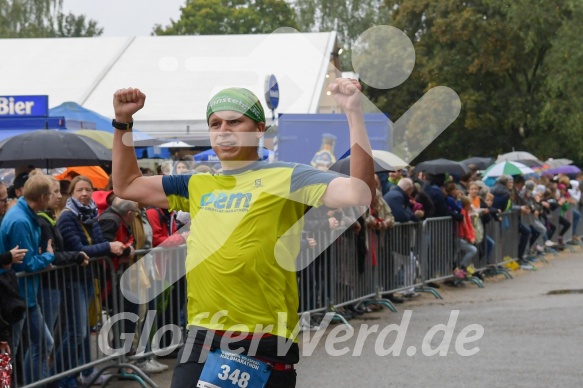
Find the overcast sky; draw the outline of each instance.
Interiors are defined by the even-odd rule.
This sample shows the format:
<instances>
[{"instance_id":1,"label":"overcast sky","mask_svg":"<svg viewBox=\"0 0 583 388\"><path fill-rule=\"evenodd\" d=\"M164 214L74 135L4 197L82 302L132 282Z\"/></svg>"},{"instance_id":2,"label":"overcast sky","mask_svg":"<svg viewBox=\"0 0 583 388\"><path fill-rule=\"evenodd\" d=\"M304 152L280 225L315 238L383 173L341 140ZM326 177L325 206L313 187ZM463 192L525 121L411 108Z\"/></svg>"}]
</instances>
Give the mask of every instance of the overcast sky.
<instances>
[{"instance_id":1,"label":"overcast sky","mask_svg":"<svg viewBox=\"0 0 583 388\"><path fill-rule=\"evenodd\" d=\"M180 7L184 5L187 0L63 0L63 12L66 14L71 12L77 15L84 14L87 18L92 19L97 21L99 26L104 29L103 36L149 36L155 24L159 24L166 26L170 23L170 19L177 20L180 16Z\"/></svg>"}]
</instances>

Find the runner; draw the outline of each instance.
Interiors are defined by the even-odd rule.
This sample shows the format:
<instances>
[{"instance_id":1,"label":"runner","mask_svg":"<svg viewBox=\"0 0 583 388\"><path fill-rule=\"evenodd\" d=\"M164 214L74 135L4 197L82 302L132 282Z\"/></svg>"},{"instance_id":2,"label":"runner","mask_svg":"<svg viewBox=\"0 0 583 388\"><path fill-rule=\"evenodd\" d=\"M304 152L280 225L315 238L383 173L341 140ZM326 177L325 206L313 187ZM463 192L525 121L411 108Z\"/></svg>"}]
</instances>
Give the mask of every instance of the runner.
<instances>
[{"instance_id":1,"label":"runner","mask_svg":"<svg viewBox=\"0 0 583 388\"><path fill-rule=\"evenodd\" d=\"M304 214L310 207L323 205L333 208L370 205L375 189L373 164L362 111L360 85L356 80L338 79L329 86L334 98L346 113L350 127L351 161L350 177L341 176L296 163L268 163L258 160L257 147L265 128L264 110L256 96L246 89L232 88L221 91L211 99L207 107L207 115L211 144L222 164L222 174L203 173L188 175L143 177L140 172L133 147L124 144L124 132L131 129L134 114L144 106L146 96L140 90L131 88L118 90L114 95L115 126L112 173L115 193L120 197L147 205L173 210L189 211L192 219L187 245L186 271L188 299L188 338L179 356L172 383L173 387L237 386L242 387L294 387L296 379L294 364L299 361L299 349L296 340L298 321L298 296L294 261L299 251ZM226 338L230 340L229 348L254 357L221 353Z\"/></svg>"}]
</instances>

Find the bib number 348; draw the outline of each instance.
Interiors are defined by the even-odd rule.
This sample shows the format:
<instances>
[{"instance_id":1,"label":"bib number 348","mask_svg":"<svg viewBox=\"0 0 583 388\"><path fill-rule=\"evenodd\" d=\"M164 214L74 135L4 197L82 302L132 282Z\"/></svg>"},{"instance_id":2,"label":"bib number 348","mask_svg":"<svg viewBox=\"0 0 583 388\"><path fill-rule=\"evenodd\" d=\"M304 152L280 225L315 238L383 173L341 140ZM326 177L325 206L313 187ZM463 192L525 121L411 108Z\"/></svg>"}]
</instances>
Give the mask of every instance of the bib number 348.
<instances>
[{"instance_id":1,"label":"bib number 348","mask_svg":"<svg viewBox=\"0 0 583 388\"><path fill-rule=\"evenodd\" d=\"M270 375L271 371L268 364L244 355L225 352L218 349L209 353L199 380L197 384L197 388L258 388L265 387Z\"/></svg>"},{"instance_id":2,"label":"bib number 348","mask_svg":"<svg viewBox=\"0 0 583 388\"><path fill-rule=\"evenodd\" d=\"M230 380L234 386L237 386L241 388L244 388L248 386L250 377L250 374L246 372L241 372L239 368L232 371L228 365L221 365L222 373L218 373L218 378L224 381Z\"/></svg>"}]
</instances>

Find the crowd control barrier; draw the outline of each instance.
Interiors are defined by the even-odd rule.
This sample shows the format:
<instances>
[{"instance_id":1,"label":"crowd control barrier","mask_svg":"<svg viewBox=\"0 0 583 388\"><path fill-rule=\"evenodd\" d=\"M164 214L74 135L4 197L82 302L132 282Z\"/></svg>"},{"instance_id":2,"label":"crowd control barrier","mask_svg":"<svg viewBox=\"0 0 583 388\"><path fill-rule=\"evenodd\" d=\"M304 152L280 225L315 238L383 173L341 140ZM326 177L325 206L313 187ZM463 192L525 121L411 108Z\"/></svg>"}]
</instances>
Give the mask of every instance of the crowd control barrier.
<instances>
[{"instance_id":1,"label":"crowd control barrier","mask_svg":"<svg viewBox=\"0 0 583 388\"><path fill-rule=\"evenodd\" d=\"M132 378L144 386L156 387L155 383L139 369L140 362L156 355L167 355L178 350L184 344L187 319L187 295L185 273L186 245L137 251L133 264L116 262L109 258L94 258L86 268L78 265L54 267L35 273L17 273L18 279L29 303L24 319L13 326L13 368L15 387L38 387L67 378L76 378L80 373L89 374L95 379L102 373L108 373L107 382L117 377ZM437 299L442 297L430 284L452 278L452 269L457 266L460 256L455 222L450 217L426 219L422 222L397 224L388 230L358 229L353 228L340 232L331 230L306 232L297 261L297 282L299 297L299 313L323 314L350 305L382 304L396 312L387 295L410 290L432 293ZM484 226L483 237L473 263L477 269L493 275L500 274L511 278L502 265L518 258L519 222L529 224L533 221L514 212L502 213L499 221L491 221ZM314 239L319 249L310 246L309 239ZM112 321L123 312L125 319ZM566 220L572 219L572 214L566 212Z\"/></svg>"}]
</instances>

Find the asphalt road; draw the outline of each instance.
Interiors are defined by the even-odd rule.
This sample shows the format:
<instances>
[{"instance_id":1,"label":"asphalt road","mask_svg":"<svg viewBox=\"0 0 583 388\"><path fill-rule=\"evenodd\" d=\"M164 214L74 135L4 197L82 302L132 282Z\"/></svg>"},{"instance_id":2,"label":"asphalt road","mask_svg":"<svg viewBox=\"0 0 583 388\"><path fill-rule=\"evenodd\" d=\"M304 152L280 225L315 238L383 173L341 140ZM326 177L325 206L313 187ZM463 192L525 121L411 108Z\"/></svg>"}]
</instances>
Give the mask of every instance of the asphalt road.
<instances>
[{"instance_id":1,"label":"asphalt road","mask_svg":"<svg viewBox=\"0 0 583 388\"><path fill-rule=\"evenodd\" d=\"M440 287L444 300L435 299L429 294L398 306L399 313L384 311L363 315L364 319L350 321L354 328L352 338L342 341L342 336L347 334L342 325L330 325L314 349L301 345L304 355L313 350L313 354L303 356L298 367L298 387L583 387L583 293L547 295L548 291L574 289L583 290L583 254L579 248L576 253L562 253L557 258L549 257L550 264L537 263L537 271L514 271L512 281L501 277L486 280L484 289L472 285L462 288ZM446 325L459 310L458 318L450 323L451 342L442 355L429 355L432 350L436 352L444 337L444 331L437 332L432 340L423 341L435 325ZM399 355L387 354L390 347L398 343L396 331L386 334L388 324L401 325L404 315L410 315L408 327L401 332L404 337ZM151 377L161 387L169 387L173 372L169 371ZM127 388L140 386L133 382L113 382L110 386ZM460 334L465 327L477 329L466 333L466 344L461 344L464 334ZM330 355L343 349L347 354L339 356ZM365 328L365 324L371 333L364 340ZM339 342L333 345L333 329ZM460 354L472 350L476 354L464 356ZM159 360L172 366L175 360ZM483 334L479 336L478 324L483 328Z\"/></svg>"}]
</instances>

